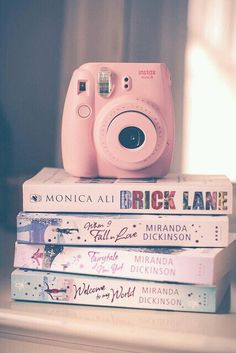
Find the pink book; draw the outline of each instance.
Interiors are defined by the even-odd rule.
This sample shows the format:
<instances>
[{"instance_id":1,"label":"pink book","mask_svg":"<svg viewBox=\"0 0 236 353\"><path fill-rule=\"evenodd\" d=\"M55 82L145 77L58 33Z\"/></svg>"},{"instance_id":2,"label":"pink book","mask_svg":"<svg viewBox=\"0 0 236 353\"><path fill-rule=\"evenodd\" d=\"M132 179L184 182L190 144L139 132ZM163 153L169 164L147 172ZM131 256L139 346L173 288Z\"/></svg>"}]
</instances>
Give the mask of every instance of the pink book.
<instances>
[{"instance_id":1,"label":"pink book","mask_svg":"<svg viewBox=\"0 0 236 353\"><path fill-rule=\"evenodd\" d=\"M200 284L213 284L232 269L235 264L236 252L236 241L235 236L232 236L230 245L225 248L170 248L165 247L161 248L144 248L100 247L77 247L58 245L46 245L24 244L16 243L14 266L20 268L50 271L102 276L159 281L178 282Z\"/></svg>"}]
</instances>

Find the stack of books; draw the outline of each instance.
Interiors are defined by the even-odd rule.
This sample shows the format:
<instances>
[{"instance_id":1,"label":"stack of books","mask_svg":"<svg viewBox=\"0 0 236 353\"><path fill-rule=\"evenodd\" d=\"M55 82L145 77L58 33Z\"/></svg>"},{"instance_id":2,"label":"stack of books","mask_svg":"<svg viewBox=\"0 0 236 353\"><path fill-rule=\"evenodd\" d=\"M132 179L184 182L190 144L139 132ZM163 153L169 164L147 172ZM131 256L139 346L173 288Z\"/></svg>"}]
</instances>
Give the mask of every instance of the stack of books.
<instances>
[{"instance_id":1,"label":"stack of books","mask_svg":"<svg viewBox=\"0 0 236 353\"><path fill-rule=\"evenodd\" d=\"M234 236L229 234L228 216L232 211L232 185L225 176L209 176L169 175L162 179L100 179L78 178L70 176L62 169L44 168L38 174L23 184L23 211L17 216L17 239L14 265L17 269L12 272L12 299L20 300L136 308L205 312L216 312L229 286L229 275L235 263L236 243Z\"/></svg>"}]
</instances>

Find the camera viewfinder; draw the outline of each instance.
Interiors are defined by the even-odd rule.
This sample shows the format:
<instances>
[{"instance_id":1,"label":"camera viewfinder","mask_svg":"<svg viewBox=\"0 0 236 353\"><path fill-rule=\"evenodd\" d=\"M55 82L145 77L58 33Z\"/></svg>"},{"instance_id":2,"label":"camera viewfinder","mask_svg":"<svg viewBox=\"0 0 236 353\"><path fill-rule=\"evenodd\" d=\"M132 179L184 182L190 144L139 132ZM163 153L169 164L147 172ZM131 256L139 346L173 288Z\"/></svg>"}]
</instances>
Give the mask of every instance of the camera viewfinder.
<instances>
[{"instance_id":1,"label":"camera viewfinder","mask_svg":"<svg viewBox=\"0 0 236 353\"><path fill-rule=\"evenodd\" d=\"M80 81L79 84L79 91L81 92L86 91L86 82L84 81Z\"/></svg>"}]
</instances>

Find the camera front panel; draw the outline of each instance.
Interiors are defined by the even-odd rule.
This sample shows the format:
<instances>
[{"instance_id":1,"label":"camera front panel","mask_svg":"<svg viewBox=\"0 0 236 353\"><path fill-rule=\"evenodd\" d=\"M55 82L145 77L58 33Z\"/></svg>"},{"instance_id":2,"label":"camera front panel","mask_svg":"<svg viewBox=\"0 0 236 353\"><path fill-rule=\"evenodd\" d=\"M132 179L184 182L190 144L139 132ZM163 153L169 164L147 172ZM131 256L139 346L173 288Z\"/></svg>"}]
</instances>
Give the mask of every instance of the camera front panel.
<instances>
[{"instance_id":1,"label":"camera front panel","mask_svg":"<svg viewBox=\"0 0 236 353\"><path fill-rule=\"evenodd\" d=\"M142 176L162 176L167 173L171 159L173 147L174 124L170 74L165 64L149 63L86 63L74 72L67 95L63 114L62 133L62 147L63 163L66 170L71 174L79 177L96 176L137 177Z\"/></svg>"}]
</instances>

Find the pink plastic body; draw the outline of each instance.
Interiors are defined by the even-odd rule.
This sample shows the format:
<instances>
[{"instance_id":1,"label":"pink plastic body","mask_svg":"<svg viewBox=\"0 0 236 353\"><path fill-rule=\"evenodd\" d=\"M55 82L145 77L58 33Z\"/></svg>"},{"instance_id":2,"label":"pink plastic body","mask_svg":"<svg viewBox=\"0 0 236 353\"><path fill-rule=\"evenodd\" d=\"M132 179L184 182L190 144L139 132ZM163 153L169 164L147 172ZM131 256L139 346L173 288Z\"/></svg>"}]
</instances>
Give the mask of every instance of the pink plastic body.
<instances>
[{"instance_id":1,"label":"pink plastic body","mask_svg":"<svg viewBox=\"0 0 236 353\"><path fill-rule=\"evenodd\" d=\"M69 174L79 177L110 177L129 178L152 177L162 177L168 173L170 166L173 148L174 134L174 116L170 74L165 64L151 63L89 63L83 65L78 69L74 71L66 97L62 122L62 155L64 167ZM139 128L144 134L144 142L137 148L128 148L121 144L119 138L121 131L130 126ZM105 68L111 73L111 92L106 96L100 94L98 84L98 73Z\"/></svg>"}]
</instances>

